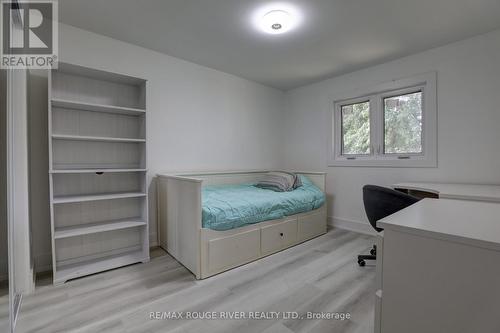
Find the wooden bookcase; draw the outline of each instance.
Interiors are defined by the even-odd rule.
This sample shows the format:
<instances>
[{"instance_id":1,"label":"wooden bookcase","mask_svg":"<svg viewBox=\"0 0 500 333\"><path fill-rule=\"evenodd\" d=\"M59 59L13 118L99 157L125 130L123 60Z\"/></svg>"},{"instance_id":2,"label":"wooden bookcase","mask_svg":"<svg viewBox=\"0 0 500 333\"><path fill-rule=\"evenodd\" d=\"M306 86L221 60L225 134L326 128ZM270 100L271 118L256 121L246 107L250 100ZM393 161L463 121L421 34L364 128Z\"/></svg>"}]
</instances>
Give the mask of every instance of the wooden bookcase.
<instances>
[{"instance_id":1,"label":"wooden bookcase","mask_svg":"<svg viewBox=\"0 0 500 333\"><path fill-rule=\"evenodd\" d=\"M59 284L71 279L139 262L149 261L148 205L146 153L146 81L142 79L73 65L60 63L58 68L49 74L49 167L53 278L54 284Z\"/></svg>"}]
</instances>

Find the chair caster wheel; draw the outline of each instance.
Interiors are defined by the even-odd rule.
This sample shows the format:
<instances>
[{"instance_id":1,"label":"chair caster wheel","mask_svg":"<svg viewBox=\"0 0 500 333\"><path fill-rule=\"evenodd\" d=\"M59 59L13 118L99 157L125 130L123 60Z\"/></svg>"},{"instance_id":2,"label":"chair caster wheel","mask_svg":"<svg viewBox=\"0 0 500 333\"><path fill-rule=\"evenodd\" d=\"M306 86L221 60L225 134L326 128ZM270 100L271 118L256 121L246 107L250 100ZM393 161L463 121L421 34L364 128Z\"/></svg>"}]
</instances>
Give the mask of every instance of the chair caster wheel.
<instances>
[{"instance_id":1,"label":"chair caster wheel","mask_svg":"<svg viewBox=\"0 0 500 333\"><path fill-rule=\"evenodd\" d=\"M358 263L360 267L364 267L366 264L365 260L361 259L357 261L359 262Z\"/></svg>"},{"instance_id":2,"label":"chair caster wheel","mask_svg":"<svg viewBox=\"0 0 500 333\"><path fill-rule=\"evenodd\" d=\"M371 255L376 255L376 250L375 249L371 249L370 252Z\"/></svg>"}]
</instances>

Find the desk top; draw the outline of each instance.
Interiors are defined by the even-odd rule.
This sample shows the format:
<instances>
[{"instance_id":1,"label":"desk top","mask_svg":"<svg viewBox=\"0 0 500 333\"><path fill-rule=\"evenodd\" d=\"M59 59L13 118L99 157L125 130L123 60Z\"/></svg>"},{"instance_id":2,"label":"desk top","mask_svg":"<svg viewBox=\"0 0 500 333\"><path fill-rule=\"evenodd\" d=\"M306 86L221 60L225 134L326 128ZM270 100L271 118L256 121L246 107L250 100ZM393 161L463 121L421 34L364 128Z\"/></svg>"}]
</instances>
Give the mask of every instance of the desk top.
<instances>
[{"instance_id":1,"label":"desk top","mask_svg":"<svg viewBox=\"0 0 500 333\"><path fill-rule=\"evenodd\" d=\"M431 199L427 198L420 201L409 207L378 221L377 225L385 229L416 234L421 236L453 241L470 245L500 251L500 203L441 199Z\"/></svg>"},{"instance_id":2,"label":"desk top","mask_svg":"<svg viewBox=\"0 0 500 333\"><path fill-rule=\"evenodd\" d=\"M437 194L441 198L465 200L500 202L500 186L496 185L457 184L435 183L427 183L413 182L411 183L402 183L394 184L392 187L396 189L403 189L414 190L433 193Z\"/></svg>"}]
</instances>

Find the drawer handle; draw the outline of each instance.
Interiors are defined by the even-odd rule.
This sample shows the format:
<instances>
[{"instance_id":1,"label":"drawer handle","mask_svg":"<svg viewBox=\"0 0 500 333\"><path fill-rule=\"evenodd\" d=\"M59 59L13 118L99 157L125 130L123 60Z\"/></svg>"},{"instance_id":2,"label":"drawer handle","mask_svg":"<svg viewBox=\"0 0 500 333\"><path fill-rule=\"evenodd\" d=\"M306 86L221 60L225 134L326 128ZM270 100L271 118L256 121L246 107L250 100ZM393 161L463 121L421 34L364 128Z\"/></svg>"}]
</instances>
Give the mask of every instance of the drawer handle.
<instances>
[{"instance_id":1,"label":"drawer handle","mask_svg":"<svg viewBox=\"0 0 500 333\"><path fill-rule=\"evenodd\" d=\"M284 233L280 233L280 236L283 237L284 235Z\"/></svg>"}]
</instances>

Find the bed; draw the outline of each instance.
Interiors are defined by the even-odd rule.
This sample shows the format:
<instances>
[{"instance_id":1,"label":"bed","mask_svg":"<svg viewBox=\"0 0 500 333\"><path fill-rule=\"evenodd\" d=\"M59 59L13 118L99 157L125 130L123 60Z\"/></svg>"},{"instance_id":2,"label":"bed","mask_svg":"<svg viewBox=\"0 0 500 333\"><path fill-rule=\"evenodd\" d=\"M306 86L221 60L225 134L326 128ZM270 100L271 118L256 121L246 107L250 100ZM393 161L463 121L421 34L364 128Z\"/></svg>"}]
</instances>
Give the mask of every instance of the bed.
<instances>
[{"instance_id":1,"label":"bed","mask_svg":"<svg viewBox=\"0 0 500 333\"><path fill-rule=\"evenodd\" d=\"M268 171L252 171L248 172L214 172L183 174L158 174L158 228L160 236L160 246L192 272L200 280L285 249L318 236L326 232L326 210L324 202L325 173L299 172L303 185L292 192L274 192L270 190L258 188L253 185Z\"/></svg>"}]
</instances>

